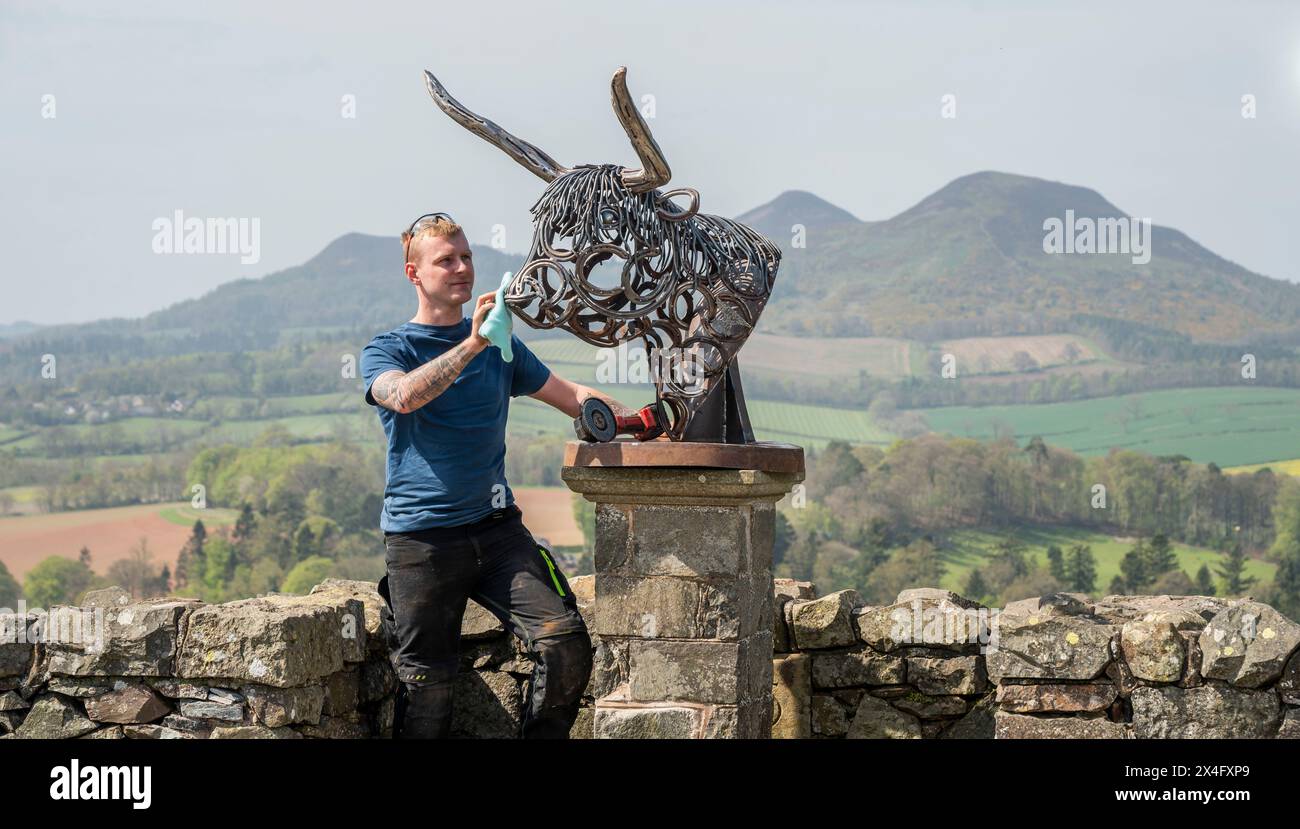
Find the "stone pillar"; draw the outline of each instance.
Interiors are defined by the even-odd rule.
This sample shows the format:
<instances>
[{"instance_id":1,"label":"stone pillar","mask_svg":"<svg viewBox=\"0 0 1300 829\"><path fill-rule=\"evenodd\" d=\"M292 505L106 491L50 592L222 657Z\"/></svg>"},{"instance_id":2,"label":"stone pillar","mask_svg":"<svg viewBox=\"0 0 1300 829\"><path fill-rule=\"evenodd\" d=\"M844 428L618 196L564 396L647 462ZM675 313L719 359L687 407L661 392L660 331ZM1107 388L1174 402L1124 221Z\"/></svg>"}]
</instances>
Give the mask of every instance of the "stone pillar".
<instances>
[{"instance_id":1,"label":"stone pillar","mask_svg":"<svg viewBox=\"0 0 1300 829\"><path fill-rule=\"evenodd\" d=\"M776 502L804 477L803 448L784 444L735 445L660 441L616 441L604 444L569 442L562 478L570 488L596 504L594 637L598 645L592 687L595 698L595 738L767 738L771 734L772 702L773 604L772 559Z\"/></svg>"}]
</instances>

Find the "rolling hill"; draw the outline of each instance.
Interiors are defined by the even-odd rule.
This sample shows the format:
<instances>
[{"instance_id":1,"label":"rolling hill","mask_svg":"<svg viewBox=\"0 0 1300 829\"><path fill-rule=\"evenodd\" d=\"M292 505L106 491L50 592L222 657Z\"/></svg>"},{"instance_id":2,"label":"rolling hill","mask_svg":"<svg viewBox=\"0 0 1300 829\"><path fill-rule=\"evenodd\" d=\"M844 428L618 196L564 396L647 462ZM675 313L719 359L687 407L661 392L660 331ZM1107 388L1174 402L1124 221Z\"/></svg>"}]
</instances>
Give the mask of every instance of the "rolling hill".
<instances>
[{"instance_id":1,"label":"rolling hill","mask_svg":"<svg viewBox=\"0 0 1300 829\"><path fill-rule=\"evenodd\" d=\"M1092 190L1019 175L983 171L959 178L892 219L868 223L812 194L792 190L738 217L773 238L786 252L773 296L758 331L778 335L899 338L932 341L962 337L1078 332L1077 317L1117 321L1202 342L1225 343L1263 337L1286 343L1300 342L1300 286L1254 274L1210 252L1176 230L1153 226L1150 263L1134 265L1129 254L1044 254L1043 221L1071 210L1079 217L1123 217L1123 212ZM230 281L207 294L133 320L113 319L79 325L49 326L26 332L18 325L0 340L0 373L7 354L52 351L141 356L270 348L297 340L378 331L410 315L410 288L401 277L394 239L353 233L341 237L303 264L259 278ZM520 267L522 256L475 246L480 279L488 286L497 274ZM806 247L792 247L792 225L804 226ZM540 333L521 325L520 335L530 339Z\"/></svg>"},{"instance_id":2,"label":"rolling hill","mask_svg":"<svg viewBox=\"0 0 1300 829\"><path fill-rule=\"evenodd\" d=\"M814 240L825 230L846 225L860 225L864 223L847 211L834 205L807 191L785 191L770 202L745 212L735 218L782 245L782 250L789 250L793 226L802 225Z\"/></svg>"},{"instance_id":3,"label":"rolling hill","mask_svg":"<svg viewBox=\"0 0 1300 829\"><path fill-rule=\"evenodd\" d=\"M1300 339L1300 286L1255 274L1210 252L1177 230L1153 224L1150 234L1150 262L1135 265L1132 254L1045 254L1044 221L1054 217L1120 218L1127 215L1093 190L1019 175L983 171L959 178L899 215L881 222L833 222L810 234L806 249L789 248L789 225L806 217L809 224L823 221L825 205L792 198L777 223L772 204L757 215L768 225L785 229L772 237L786 252L771 309L765 312L762 327L770 333L911 337L921 339L1019 333L1052 333L1073 330L1076 316L1116 320L1180 334L1200 342L1231 343L1264 338L1293 343Z\"/></svg>"},{"instance_id":4,"label":"rolling hill","mask_svg":"<svg viewBox=\"0 0 1300 829\"><path fill-rule=\"evenodd\" d=\"M184 301L137 319L109 319L84 324L43 327L29 334L0 340L0 378L8 358L18 354L25 358L44 353L96 355L105 359L267 349L293 342L335 336L368 336L410 318L413 306L412 289L401 274L401 249L392 238L353 233L340 237L305 263L262 277L230 281L196 299ZM501 272L517 269L523 259L486 247L474 246L478 277L485 290L498 282Z\"/></svg>"}]
</instances>

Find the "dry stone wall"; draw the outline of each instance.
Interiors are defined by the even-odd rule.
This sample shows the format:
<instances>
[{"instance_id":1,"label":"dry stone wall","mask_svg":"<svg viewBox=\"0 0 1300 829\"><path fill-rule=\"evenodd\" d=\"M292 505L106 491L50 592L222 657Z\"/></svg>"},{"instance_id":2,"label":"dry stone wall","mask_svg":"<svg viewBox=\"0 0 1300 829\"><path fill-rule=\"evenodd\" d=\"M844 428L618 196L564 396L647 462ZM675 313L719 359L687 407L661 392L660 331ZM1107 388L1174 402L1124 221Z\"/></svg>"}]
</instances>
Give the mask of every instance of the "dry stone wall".
<instances>
[{"instance_id":1,"label":"dry stone wall","mask_svg":"<svg viewBox=\"0 0 1300 829\"><path fill-rule=\"evenodd\" d=\"M382 602L373 583L328 580L303 597L275 595L215 605L192 600L164 599L133 602L125 591L115 587L89 593L80 609L51 608L48 614L11 614L0 619L0 729L8 738L358 738L391 734L397 681L379 625Z\"/></svg>"},{"instance_id":2,"label":"dry stone wall","mask_svg":"<svg viewBox=\"0 0 1300 829\"><path fill-rule=\"evenodd\" d=\"M906 590L888 607L867 606L851 589L819 597L810 582L774 581L773 738L1191 738L1300 737L1300 626L1260 602L1203 597L1051 595L992 610L941 589ZM42 640L36 615L0 617L0 733L5 738L382 738L391 736L397 684L381 622L382 601L373 582L327 580L305 596L268 596L216 605L176 598L134 602L116 587L90 594L79 612L101 615L107 633L102 646ZM534 662L494 616L471 601L462 624L462 667L457 682L453 734L464 737L515 738ZM594 699L604 694L594 671L572 737L592 736ZM589 629L595 631L593 576L569 580ZM593 635L596 661L618 659ZM11 641L21 625L25 641Z\"/></svg>"},{"instance_id":3,"label":"dry stone wall","mask_svg":"<svg viewBox=\"0 0 1300 829\"><path fill-rule=\"evenodd\" d=\"M1098 601L1072 592L1018 601L996 611L940 589L906 590L888 607L865 606L852 589L818 597L810 583L777 580L775 587L774 738L1240 738L1300 737L1300 626L1259 601L1190 596L1108 596Z\"/></svg>"}]
</instances>

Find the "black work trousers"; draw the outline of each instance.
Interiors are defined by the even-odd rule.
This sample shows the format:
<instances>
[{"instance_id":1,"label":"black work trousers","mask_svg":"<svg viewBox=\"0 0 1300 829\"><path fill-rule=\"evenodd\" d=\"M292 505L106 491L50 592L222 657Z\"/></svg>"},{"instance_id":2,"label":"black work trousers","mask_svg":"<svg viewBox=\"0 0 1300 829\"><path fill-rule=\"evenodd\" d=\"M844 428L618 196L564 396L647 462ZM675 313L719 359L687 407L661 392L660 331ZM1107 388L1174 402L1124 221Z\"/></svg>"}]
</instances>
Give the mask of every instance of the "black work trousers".
<instances>
[{"instance_id":1,"label":"black work trousers","mask_svg":"<svg viewBox=\"0 0 1300 829\"><path fill-rule=\"evenodd\" d=\"M525 738L567 738L592 670L592 642L568 582L547 549L539 544L522 523L520 510L512 505L471 524L404 533L385 533L387 573L379 587L391 609L401 710L396 736L403 738L433 738L450 736L453 688L458 671L462 620L469 597L494 614L513 635L523 640L536 662L519 735Z\"/></svg>"}]
</instances>

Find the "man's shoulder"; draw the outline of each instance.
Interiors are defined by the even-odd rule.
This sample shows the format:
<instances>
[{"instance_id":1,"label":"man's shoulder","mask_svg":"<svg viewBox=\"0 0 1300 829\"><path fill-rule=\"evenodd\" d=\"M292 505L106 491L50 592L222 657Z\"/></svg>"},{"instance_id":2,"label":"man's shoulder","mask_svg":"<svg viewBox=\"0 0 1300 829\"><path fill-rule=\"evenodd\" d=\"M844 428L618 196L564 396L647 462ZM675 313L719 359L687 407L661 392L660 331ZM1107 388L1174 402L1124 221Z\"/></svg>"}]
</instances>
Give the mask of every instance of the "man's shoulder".
<instances>
[{"instance_id":1,"label":"man's shoulder","mask_svg":"<svg viewBox=\"0 0 1300 829\"><path fill-rule=\"evenodd\" d=\"M375 334L363 349L363 357L368 353L376 356L387 355L396 357L406 355L411 349L408 333L404 324L393 329Z\"/></svg>"},{"instance_id":2,"label":"man's shoulder","mask_svg":"<svg viewBox=\"0 0 1300 829\"><path fill-rule=\"evenodd\" d=\"M407 323L403 323L395 328L377 333L370 339L369 344L379 344L397 342L405 342L406 336Z\"/></svg>"}]
</instances>

